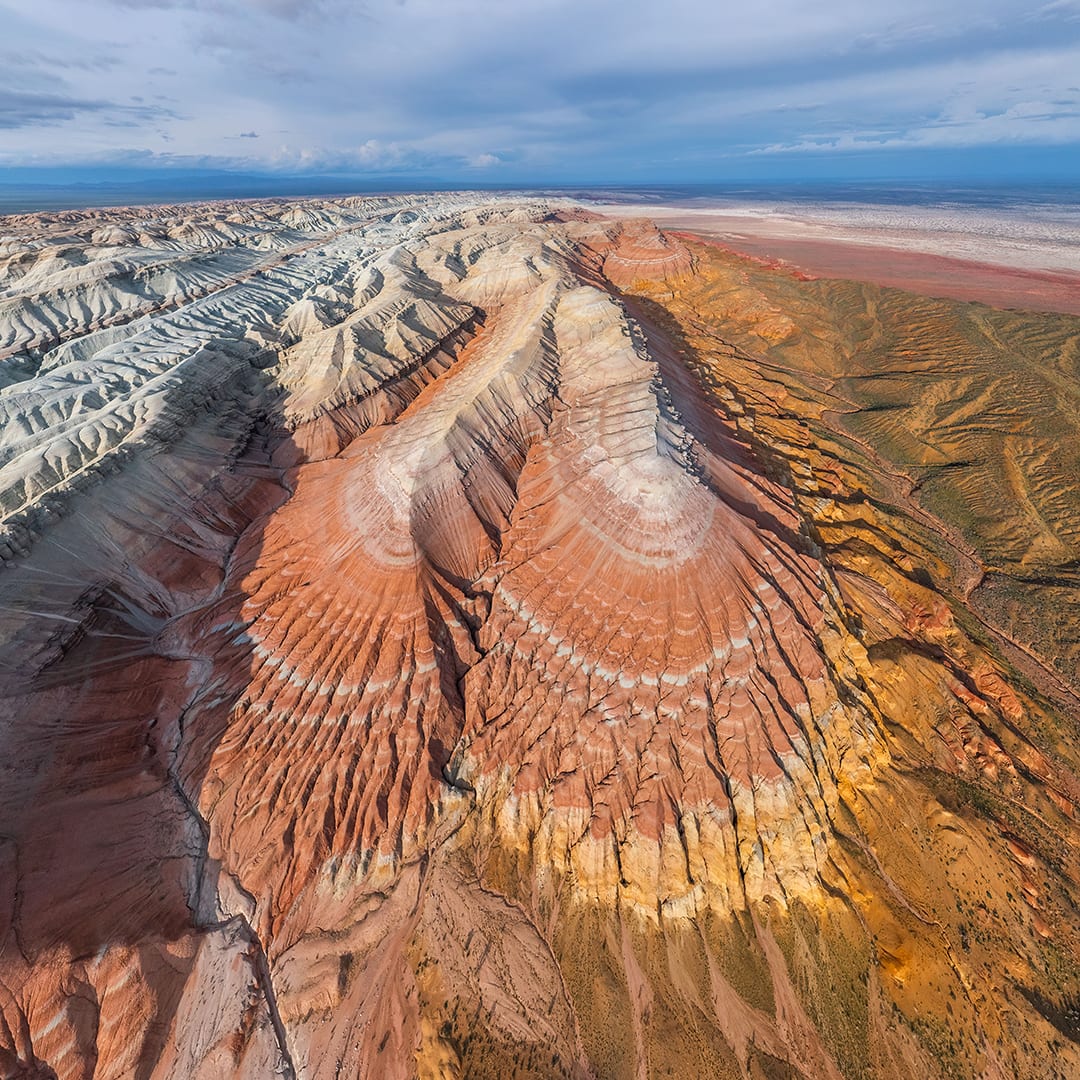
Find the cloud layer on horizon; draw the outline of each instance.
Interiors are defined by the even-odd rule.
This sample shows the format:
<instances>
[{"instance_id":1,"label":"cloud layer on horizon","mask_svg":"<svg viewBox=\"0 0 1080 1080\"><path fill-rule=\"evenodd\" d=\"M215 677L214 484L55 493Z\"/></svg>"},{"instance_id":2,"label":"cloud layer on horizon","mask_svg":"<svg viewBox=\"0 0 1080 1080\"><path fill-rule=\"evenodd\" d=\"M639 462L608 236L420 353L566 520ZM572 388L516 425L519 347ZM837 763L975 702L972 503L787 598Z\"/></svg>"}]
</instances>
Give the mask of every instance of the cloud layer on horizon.
<instances>
[{"instance_id":1,"label":"cloud layer on horizon","mask_svg":"<svg viewBox=\"0 0 1080 1080\"><path fill-rule=\"evenodd\" d=\"M1080 148L1080 0L1055 0L1035 9L1014 0L960 0L947 10L928 0L909 0L901 15L895 2L765 0L751 7L683 0L636 9L622 0L519 0L506 5L470 0L86 0L0 0L0 167L73 165L208 168L284 173L402 174L484 179L705 178L742 164L817 154L846 160L870 153L1029 147Z\"/></svg>"}]
</instances>

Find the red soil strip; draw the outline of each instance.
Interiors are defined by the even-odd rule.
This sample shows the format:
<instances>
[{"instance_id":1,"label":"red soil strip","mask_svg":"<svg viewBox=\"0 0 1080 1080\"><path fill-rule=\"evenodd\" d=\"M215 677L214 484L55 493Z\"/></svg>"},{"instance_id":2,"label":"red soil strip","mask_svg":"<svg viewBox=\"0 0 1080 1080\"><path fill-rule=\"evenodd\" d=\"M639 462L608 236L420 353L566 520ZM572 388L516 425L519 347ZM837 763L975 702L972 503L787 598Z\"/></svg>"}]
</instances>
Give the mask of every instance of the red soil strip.
<instances>
[{"instance_id":1,"label":"red soil strip","mask_svg":"<svg viewBox=\"0 0 1080 1080\"><path fill-rule=\"evenodd\" d=\"M721 236L694 229L673 234L709 243L806 278L836 278L865 281L928 295L983 303L995 307L1080 314L1080 273L1035 270L997 265L933 254L837 241L775 237Z\"/></svg>"}]
</instances>

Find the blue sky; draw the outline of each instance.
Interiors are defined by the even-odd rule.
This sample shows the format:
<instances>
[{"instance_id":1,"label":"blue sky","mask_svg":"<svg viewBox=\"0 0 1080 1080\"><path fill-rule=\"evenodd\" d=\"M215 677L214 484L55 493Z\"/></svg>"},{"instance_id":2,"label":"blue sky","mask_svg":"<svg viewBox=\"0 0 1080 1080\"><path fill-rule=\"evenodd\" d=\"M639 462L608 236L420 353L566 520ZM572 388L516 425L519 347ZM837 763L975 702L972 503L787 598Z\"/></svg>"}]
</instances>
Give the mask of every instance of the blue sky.
<instances>
[{"instance_id":1,"label":"blue sky","mask_svg":"<svg viewBox=\"0 0 1080 1080\"><path fill-rule=\"evenodd\" d=\"M873 0L743 0L732 4L699 0L503 0L0 0L0 180L35 176L125 178L162 172L233 171L248 174L421 178L465 183L708 182L732 178L871 177L1080 178L1080 0L979 0L880 2Z\"/></svg>"}]
</instances>

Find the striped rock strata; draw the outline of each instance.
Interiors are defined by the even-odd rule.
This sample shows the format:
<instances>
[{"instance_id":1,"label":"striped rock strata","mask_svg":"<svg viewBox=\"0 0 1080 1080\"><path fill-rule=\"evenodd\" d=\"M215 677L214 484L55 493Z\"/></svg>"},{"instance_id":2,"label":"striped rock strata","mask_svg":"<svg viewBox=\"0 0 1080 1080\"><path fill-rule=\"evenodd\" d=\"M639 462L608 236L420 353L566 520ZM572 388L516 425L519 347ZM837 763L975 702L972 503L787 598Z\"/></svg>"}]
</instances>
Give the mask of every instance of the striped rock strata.
<instances>
[{"instance_id":1,"label":"striped rock strata","mask_svg":"<svg viewBox=\"0 0 1080 1080\"><path fill-rule=\"evenodd\" d=\"M455 196L90 212L8 219L1 275L0 652L3 759L0 793L0 1074L7 1076L636 1076L927 1076L938 1047L907 1024L903 996L878 978L867 942L894 939L914 908L887 884L911 868L905 853L876 877L870 821L897 768L894 725L940 712L990 728L984 714L1022 723L1029 704L974 641L943 638L923 596L885 597L877 555L835 566L801 481L704 384L668 314L641 293L673 297L701 273L688 247L649 228L598 220L566 203ZM876 654L873 625L948 657L952 682ZM784 340L792 325L757 301L740 309ZM860 993L857 1036L831 1017ZM983 750L1008 774L1014 758L988 735Z\"/></svg>"}]
</instances>

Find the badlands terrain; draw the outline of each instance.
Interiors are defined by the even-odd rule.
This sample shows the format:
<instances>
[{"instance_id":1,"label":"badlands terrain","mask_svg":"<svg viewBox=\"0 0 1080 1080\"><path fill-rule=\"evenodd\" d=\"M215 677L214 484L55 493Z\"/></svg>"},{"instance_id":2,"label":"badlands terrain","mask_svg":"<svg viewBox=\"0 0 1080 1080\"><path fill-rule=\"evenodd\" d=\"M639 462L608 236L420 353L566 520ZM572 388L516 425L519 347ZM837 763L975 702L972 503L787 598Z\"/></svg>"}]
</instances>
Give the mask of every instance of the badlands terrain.
<instances>
[{"instance_id":1,"label":"badlands terrain","mask_svg":"<svg viewBox=\"0 0 1080 1080\"><path fill-rule=\"evenodd\" d=\"M57 212L0 220L0 1077L72 1080L263 1077L855 1080L1064 1078L1080 1076L1080 617L1080 321L808 275L561 201L466 194Z\"/></svg>"},{"instance_id":2,"label":"badlands terrain","mask_svg":"<svg viewBox=\"0 0 1080 1080\"><path fill-rule=\"evenodd\" d=\"M687 230L721 242L740 253L787 265L813 277L855 279L931 295L1006 307L1080 314L1080 216L1074 204L975 205L907 205L860 203L738 203L731 205L706 198L667 203L653 200L644 205L639 202L591 203L595 209L626 219L645 219L671 231Z\"/></svg>"}]
</instances>

